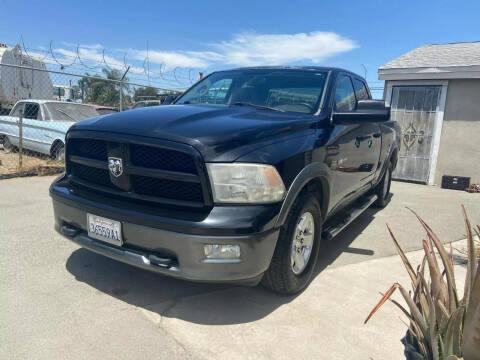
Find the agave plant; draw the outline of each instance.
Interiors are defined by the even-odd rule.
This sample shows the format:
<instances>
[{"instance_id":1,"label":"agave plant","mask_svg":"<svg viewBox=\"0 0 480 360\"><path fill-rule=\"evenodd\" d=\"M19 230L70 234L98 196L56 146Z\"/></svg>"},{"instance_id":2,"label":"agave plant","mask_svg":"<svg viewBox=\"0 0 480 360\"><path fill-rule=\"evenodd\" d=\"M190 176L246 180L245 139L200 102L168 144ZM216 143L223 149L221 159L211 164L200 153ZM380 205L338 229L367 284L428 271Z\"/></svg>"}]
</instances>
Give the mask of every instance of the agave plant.
<instances>
[{"instance_id":1,"label":"agave plant","mask_svg":"<svg viewBox=\"0 0 480 360\"><path fill-rule=\"evenodd\" d=\"M409 292L399 283L394 283L383 296L367 317L365 324L381 306L389 299L406 315L409 320L406 344L414 344L415 352L409 351L406 345L406 354L408 358L435 360L450 360L463 358L467 360L480 359L480 267L477 261L476 250L471 226L463 206L462 207L466 227L467 241L467 270L463 295L461 299L457 290L454 273L453 258L453 250L451 246L449 253L437 236L421 217L412 211L426 231L427 239L422 241L423 249L425 253L422 262L415 271L398 243L389 226L387 227L397 251L411 279L413 291ZM405 300L407 307L390 298L397 288ZM428 265L428 277L424 272ZM480 232L479 225L475 231Z\"/></svg>"}]
</instances>

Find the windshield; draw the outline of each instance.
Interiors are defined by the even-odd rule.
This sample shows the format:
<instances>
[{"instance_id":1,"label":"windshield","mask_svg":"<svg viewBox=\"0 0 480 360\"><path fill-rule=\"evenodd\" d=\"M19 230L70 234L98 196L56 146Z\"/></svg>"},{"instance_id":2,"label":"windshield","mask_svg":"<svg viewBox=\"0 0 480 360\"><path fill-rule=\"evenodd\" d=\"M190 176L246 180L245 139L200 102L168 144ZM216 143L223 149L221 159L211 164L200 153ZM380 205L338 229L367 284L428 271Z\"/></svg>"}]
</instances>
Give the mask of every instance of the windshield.
<instances>
[{"instance_id":1,"label":"windshield","mask_svg":"<svg viewBox=\"0 0 480 360\"><path fill-rule=\"evenodd\" d=\"M45 106L47 110L47 116L48 120L65 121L69 121L74 122L82 120L91 117L98 116L99 114L95 109L90 106L86 105L64 102L66 103L60 102L57 103L54 102L50 103L46 103Z\"/></svg>"},{"instance_id":2,"label":"windshield","mask_svg":"<svg viewBox=\"0 0 480 360\"><path fill-rule=\"evenodd\" d=\"M261 109L306 113L312 114L317 111L327 76L327 71L283 69L247 69L243 70L222 71L214 73L198 83L183 95L175 104L211 104L222 106L249 105Z\"/></svg>"}]
</instances>

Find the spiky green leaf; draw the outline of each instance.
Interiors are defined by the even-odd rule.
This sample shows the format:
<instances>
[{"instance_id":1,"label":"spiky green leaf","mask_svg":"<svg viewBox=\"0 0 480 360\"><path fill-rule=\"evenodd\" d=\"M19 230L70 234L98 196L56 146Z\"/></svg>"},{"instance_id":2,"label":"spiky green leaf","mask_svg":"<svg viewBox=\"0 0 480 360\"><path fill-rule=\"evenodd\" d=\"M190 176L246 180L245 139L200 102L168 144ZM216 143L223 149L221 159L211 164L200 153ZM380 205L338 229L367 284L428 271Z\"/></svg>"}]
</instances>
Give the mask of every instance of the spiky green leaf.
<instances>
[{"instance_id":1,"label":"spiky green leaf","mask_svg":"<svg viewBox=\"0 0 480 360\"><path fill-rule=\"evenodd\" d=\"M455 280L452 267L445 249L443 245L437 236L433 231L417 213L410 209L420 222L426 231L428 236L433 242L438 251L442 261L444 267L446 271L449 295L449 306L450 312L455 311L458 305L458 297L457 293Z\"/></svg>"}]
</instances>

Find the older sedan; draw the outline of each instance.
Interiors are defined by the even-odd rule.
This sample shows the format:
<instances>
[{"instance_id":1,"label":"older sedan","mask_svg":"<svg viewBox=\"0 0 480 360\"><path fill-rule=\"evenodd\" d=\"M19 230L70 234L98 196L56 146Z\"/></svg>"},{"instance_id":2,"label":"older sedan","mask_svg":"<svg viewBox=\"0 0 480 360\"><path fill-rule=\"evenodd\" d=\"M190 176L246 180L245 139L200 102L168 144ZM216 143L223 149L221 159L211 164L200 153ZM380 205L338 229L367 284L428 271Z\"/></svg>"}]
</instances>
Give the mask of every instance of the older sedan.
<instances>
[{"instance_id":1,"label":"older sedan","mask_svg":"<svg viewBox=\"0 0 480 360\"><path fill-rule=\"evenodd\" d=\"M0 137L3 141L4 149L8 150L19 146L19 137L20 129L19 120L20 112L22 112L22 140L23 148L29 150L48 155L58 160L63 160L64 156L65 142L65 135L67 131L73 123L90 117L99 116L98 112L90 106L76 103L45 100L24 100L17 102L8 116L0 116Z\"/></svg>"}]
</instances>

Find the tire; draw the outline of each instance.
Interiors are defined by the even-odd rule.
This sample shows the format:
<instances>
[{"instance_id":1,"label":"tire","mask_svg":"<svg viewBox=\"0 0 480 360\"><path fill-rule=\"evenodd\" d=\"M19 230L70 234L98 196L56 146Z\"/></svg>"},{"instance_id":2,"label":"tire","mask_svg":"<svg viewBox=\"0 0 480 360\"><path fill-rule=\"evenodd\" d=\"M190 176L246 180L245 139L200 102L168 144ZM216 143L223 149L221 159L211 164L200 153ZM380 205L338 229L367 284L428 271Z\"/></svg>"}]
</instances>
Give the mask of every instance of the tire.
<instances>
[{"instance_id":1,"label":"tire","mask_svg":"<svg viewBox=\"0 0 480 360\"><path fill-rule=\"evenodd\" d=\"M5 135L3 138L3 147L6 152L12 152L14 151L14 147L10 140L8 136Z\"/></svg>"},{"instance_id":2,"label":"tire","mask_svg":"<svg viewBox=\"0 0 480 360\"><path fill-rule=\"evenodd\" d=\"M299 292L305 288L309 283L316 266L320 247L320 242L322 230L322 216L320 206L317 200L312 193L304 192L297 199L291 209L286 221L285 225L281 230L271 262L269 267L262 278L262 285L267 288L275 292L282 294L294 294ZM310 253L305 262L305 257L308 251L308 243L310 243ZM305 233L300 233L299 226L303 226ZM302 269L302 264L301 257L305 264Z\"/></svg>"},{"instance_id":3,"label":"tire","mask_svg":"<svg viewBox=\"0 0 480 360\"><path fill-rule=\"evenodd\" d=\"M373 206L380 208L384 208L388 204L389 200L390 191L391 183L391 177L393 170L393 165L390 163L385 172L379 184L375 188L374 192L378 197Z\"/></svg>"},{"instance_id":4,"label":"tire","mask_svg":"<svg viewBox=\"0 0 480 360\"><path fill-rule=\"evenodd\" d=\"M52 156L55 160L60 161L64 161L65 157L65 146L61 143L57 143L52 151L53 156Z\"/></svg>"}]
</instances>

